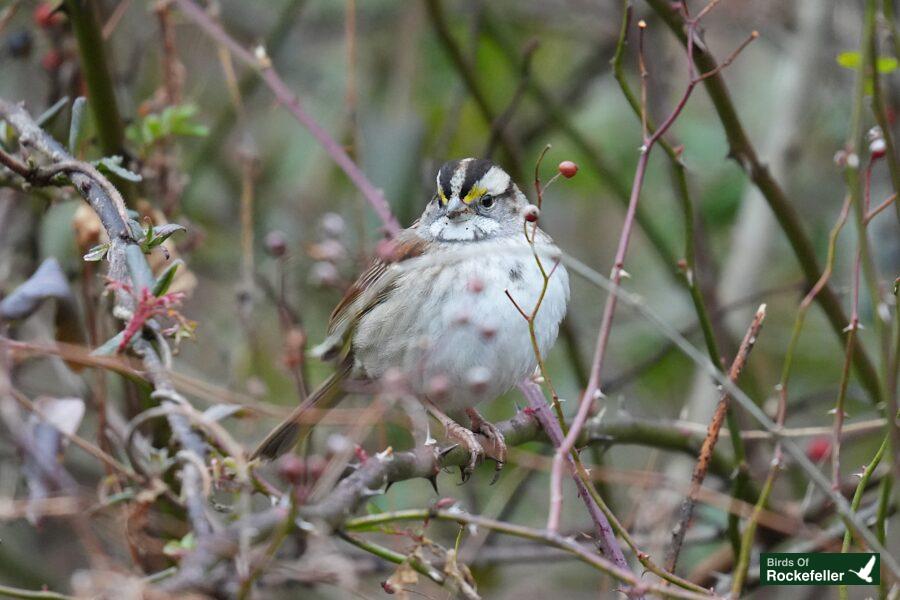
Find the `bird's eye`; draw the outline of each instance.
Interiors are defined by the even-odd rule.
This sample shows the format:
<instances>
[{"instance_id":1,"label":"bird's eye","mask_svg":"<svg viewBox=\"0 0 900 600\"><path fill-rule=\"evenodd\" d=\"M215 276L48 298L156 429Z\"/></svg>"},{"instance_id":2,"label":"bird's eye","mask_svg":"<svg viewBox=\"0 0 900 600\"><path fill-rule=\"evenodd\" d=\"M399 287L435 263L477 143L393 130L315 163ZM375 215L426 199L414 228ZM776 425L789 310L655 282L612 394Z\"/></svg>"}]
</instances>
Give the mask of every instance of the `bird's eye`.
<instances>
[{"instance_id":1,"label":"bird's eye","mask_svg":"<svg viewBox=\"0 0 900 600\"><path fill-rule=\"evenodd\" d=\"M494 204L494 199L492 195L486 194L480 198L480 205L486 209L490 209Z\"/></svg>"}]
</instances>

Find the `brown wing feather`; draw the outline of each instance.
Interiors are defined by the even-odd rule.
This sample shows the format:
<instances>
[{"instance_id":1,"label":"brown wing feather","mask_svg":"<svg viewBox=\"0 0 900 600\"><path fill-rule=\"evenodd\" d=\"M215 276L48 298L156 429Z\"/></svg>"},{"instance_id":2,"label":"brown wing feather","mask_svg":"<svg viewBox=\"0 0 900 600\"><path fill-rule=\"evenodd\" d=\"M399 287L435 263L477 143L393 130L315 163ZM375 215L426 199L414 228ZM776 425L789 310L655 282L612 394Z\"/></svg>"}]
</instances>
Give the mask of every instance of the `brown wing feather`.
<instances>
[{"instance_id":1,"label":"brown wing feather","mask_svg":"<svg viewBox=\"0 0 900 600\"><path fill-rule=\"evenodd\" d=\"M391 287L387 286L379 294L369 297L365 294L379 285L383 285L390 266L422 255L430 242L420 237L414 228L405 230L392 242L381 258L375 259L372 263L348 289L331 314L328 329L328 338L316 351L323 359L334 358L341 350L346 348L356 320L382 302L390 295Z\"/></svg>"}]
</instances>

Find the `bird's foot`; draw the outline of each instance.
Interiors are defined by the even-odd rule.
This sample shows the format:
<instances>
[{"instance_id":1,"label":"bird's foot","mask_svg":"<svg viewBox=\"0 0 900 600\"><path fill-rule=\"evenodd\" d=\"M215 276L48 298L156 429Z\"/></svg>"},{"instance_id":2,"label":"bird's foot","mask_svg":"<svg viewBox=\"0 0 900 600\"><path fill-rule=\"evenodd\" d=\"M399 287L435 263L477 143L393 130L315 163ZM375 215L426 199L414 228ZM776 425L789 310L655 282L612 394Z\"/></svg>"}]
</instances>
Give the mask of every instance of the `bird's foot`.
<instances>
[{"instance_id":1,"label":"bird's foot","mask_svg":"<svg viewBox=\"0 0 900 600\"><path fill-rule=\"evenodd\" d=\"M469 461L464 465L460 467L462 480L464 484L470 477L475 468L484 460L485 454L485 450L479 442L474 432L455 422L449 419L443 423L447 437L458 443L464 449L469 453Z\"/></svg>"},{"instance_id":2,"label":"bird's foot","mask_svg":"<svg viewBox=\"0 0 900 600\"><path fill-rule=\"evenodd\" d=\"M490 442L491 448L485 450L487 456L496 462L495 474L490 484L495 483L507 459L507 447L504 436L496 426L488 421L474 408L468 408L466 412L471 421L473 431L482 435Z\"/></svg>"}]
</instances>

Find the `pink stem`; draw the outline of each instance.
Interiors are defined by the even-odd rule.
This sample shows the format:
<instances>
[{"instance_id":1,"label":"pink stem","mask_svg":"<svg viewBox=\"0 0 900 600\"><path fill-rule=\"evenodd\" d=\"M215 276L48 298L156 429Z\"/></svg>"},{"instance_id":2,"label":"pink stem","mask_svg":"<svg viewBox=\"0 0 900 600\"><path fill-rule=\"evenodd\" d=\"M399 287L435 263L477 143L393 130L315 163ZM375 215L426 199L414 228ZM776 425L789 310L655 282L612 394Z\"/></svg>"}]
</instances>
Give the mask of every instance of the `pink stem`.
<instances>
[{"instance_id":1,"label":"pink stem","mask_svg":"<svg viewBox=\"0 0 900 600\"><path fill-rule=\"evenodd\" d=\"M651 136L644 138L626 213L616 253L611 277L612 287L606 301L602 318L589 380L585 391L581 398L577 413L562 444L558 446L553 460L551 474L551 501L547 524L547 530L558 531L561 507L561 503L554 503L552 499L562 496L562 477L566 458L572 450L590 414L594 400L600 398L600 377L617 302L617 290L621 281L624 262L633 229L637 205L642 187L651 149L656 142L664 135L681 113L697 84L703 79L704 75L696 76L691 69L691 78L681 98L671 113ZM695 22L691 22L687 32L689 41L693 38ZM687 62L692 63L690 54Z\"/></svg>"},{"instance_id":2,"label":"pink stem","mask_svg":"<svg viewBox=\"0 0 900 600\"><path fill-rule=\"evenodd\" d=\"M606 517L594 500L583 481L573 472L573 478L579 495L585 504L595 527L602 553L622 569L629 570L628 564L616 537ZM553 443L557 448L563 441L563 433L559 423L551 412L541 389L535 382L527 379L518 384L520 390L541 426ZM561 513L562 493L550 499L550 503L557 506L557 514ZM574 472L574 460L569 454L568 460Z\"/></svg>"}]
</instances>

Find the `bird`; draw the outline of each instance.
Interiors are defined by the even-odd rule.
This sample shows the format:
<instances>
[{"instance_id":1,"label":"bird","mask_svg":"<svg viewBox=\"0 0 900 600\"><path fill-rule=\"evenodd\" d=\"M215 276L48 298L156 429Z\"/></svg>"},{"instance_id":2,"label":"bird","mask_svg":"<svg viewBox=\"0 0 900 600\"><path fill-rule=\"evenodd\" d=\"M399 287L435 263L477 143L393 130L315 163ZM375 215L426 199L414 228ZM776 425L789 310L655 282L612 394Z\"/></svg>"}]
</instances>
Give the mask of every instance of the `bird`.
<instances>
[{"instance_id":1,"label":"bird","mask_svg":"<svg viewBox=\"0 0 900 600\"><path fill-rule=\"evenodd\" d=\"M467 158L445 162L435 175L435 191L418 220L397 235L346 292L331 314L325 340L313 349L312 355L336 362L336 371L259 444L250 457L271 460L290 450L313 427L306 413L312 407L326 409L343 396L347 381L376 381L390 373L400 373L414 396L444 428L446 437L467 449L470 458L461 469L464 482L486 455L475 434L480 433L492 442L498 470L506 458L506 445L500 430L481 415L476 406L499 397L535 372L537 360L527 319L541 297L539 309L533 317L534 341L541 356L545 356L555 342L570 299L569 276L561 261L561 251L536 222L537 211L506 171L487 159ZM471 428L464 427L446 413L465 414L471 422Z\"/></svg>"},{"instance_id":2,"label":"bird","mask_svg":"<svg viewBox=\"0 0 900 600\"><path fill-rule=\"evenodd\" d=\"M857 575L860 579L868 583L872 583L873 579L871 576L872 571L876 561L876 556L877 555L873 554L868 561L864 567L859 570L848 569L848 571L853 573Z\"/></svg>"}]
</instances>

